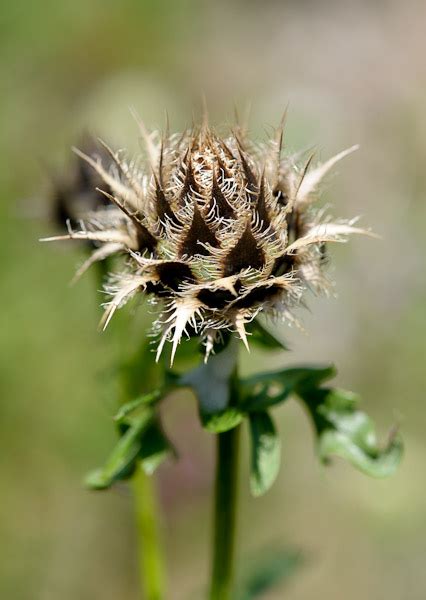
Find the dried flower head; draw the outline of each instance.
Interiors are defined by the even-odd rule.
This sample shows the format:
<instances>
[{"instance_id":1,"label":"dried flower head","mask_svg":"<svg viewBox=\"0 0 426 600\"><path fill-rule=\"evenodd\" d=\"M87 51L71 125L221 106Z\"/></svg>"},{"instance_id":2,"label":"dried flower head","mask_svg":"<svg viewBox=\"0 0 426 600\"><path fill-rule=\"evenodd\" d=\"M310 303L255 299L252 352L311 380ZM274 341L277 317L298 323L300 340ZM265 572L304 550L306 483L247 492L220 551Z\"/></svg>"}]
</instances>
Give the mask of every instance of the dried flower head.
<instances>
[{"instance_id":1,"label":"dried flower head","mask_svg":"<svg viewBox=\"0 0 426 600\"><path fill-rule=\"evenodd\" d=\"M51 211L53 220L62 227L68 222L76 224L82 219L86 219L89 213L105 207L110 204L104 194L97 189L103 184L102 179L81 156L75 155L74 160L62 175L51 171ZM100 156L104 164L109 165L110 161L109 154L89 136L85 135L79 145L87 155L95 155Z\"/></svg>"},{"instance_id":2,"label":"dried flower head","mask_svg":"<svg viewBox=\"0 0 426 600\"><path fill-rule=\"evenodd\" d=\"M116 253L122 253L127 257L122 270L111 277L105 289L112 299L106 304L102 327L106 327L116 309L139 291L148 294L162 309L153 329L160 335L157 357L161 354L165 341L172 341L172 361L183 334L197 334L205 340L207 357L221 331L225 329L236 332L248 347L245 325L262 312L292 320L291 308L301 301L304 290L311 288L318 291L327 290L328 282L324 275L324 249L326 242L344 242L348 233L367 233L350 222L333 221L314 206L318 184L334 164L353 151L355 146L312 168L312 158L300 166L298 159L282 156L282 125L273 138L263 144L251 143L241 127L222 138L205 124L179 135L148 133L141 123L141 130L146 142L147 156L145 161L129 161L106 147L114 166L107 169L101 161L77 151L102 179L109 191L103 190L111 203L110 207L87 215L84 225L75 232L70 226L68 235L49 239L81 239L93 241L98 247L79 272L94 262Z\"/></svg>"}]
</instances>

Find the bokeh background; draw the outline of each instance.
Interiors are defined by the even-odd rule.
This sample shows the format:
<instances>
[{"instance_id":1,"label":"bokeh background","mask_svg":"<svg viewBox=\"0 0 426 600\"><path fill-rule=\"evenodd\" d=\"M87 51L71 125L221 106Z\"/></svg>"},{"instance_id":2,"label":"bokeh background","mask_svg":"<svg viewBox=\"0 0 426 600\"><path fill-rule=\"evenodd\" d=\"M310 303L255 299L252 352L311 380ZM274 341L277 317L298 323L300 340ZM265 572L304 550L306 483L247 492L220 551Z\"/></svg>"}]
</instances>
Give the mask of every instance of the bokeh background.
<instances>
[{"instance_id":1,"label":"bokeh background","mask_svg":"<svg viewBox=\"0 0 426 600\"><path fill-rule=\"evenodd\" d=\"M338 384L361 393L364 408L373 415L383 436L394 422L401 424L406 444L405 459L397 475L386 481L369 480L342 462L324 470L315 459L310 427L295 401L275 410L283 440L283 466L274 488L262 499L251 500L245 475L241 479L240 539L242 568L266 548L277 547L304 557L298 570L264 598L424 600L426 592L426 411L424 400L426 337L425 229L426 225L426 68L426 4L421 1L350 1L227 2L99 0L64 2L1 2L0 187L0 229L2 308L0 312L1 359L0 492L0 597L12 600L130 599L138 597L132 498L126 486L103 493L86 492L81 482L85 472L101 463L116 438L109 414L114 385L110 370L115 358L114 334L97 334L98 302L90 275L70 289L68 283L83 254L75 247L38 244L38 238L57 230L48 219L50 171L65 171L72 160L70 149L85 131L93 131L115 145L137 150L139 137L128 107L135 107L150 127L163 126L165 108L176 130L190 122L195 97L206 94L213 123L232 121L233 105L252 101L251 132L259 139L275 125L289 104L285 143L289 152L315 146L323 159L357 142L361 151L342 162L325 187L324 198L336 205L335 214L347 217L357 214L383 237L382 241L358 239L333 249L338 298L329 300L310 298L310 310L300 314L308 333L281 329L294 351L273 356L273 364L334 360L339 370ZM183 396L168 406L165 426L181 453L180 463L162 466L160 477L164 537L170 569L170 599L201 599L207 578L212 474L212 438L197 425L194 401ZM266 366L262 353L244 358L244 370ZM136 323L128 332L129 345L143 333Z\"/></svg>"}]
</instances>

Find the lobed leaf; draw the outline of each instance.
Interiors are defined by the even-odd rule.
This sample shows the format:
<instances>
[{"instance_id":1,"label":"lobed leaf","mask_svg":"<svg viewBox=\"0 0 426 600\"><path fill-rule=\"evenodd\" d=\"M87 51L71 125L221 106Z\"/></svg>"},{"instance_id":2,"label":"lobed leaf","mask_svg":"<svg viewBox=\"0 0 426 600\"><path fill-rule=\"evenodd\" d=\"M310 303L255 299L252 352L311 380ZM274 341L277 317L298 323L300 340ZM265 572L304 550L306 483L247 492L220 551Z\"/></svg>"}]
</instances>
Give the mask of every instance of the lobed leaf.
<instances>
[{"instance_id":1,"label":"lobed leaf","mask_svg":"<svg viewBox=\"0 0 426 600\"><path fill-rule=\"evenodd\" d=\"M305 404L314 424L317 436L317 444L319 456L324 462L328 462L332 456L339 456L347 460L358 469L371 476L384 477L393 473L400 462L404 446L398 436L392 435L387 445L383 449L379 446L373 423L369 416L357 409L358 396L354 393L336 388L322 388L321 384L335 375L335 370L333 366L323 367L298 367L254 375L241 382L241 409L249 414L251 424L253 416L285 400L292 394L297 395ZM252 488L258 491L260 475L252 470Z\"/></svg>"},{"instance_id":2,"label":"lobed leaf","mask_svg":"<svg viewBox=\"0 0 426 600\"><path fill-rule=\"evenodd\" d=\"M241 382L242 396L242 405L247 412L262 410L283 402L293 393L297 393L298 390L308 389L317 386L322 382L335 376L336 372L334 366L330 365L323 367L305 367L289 368L281 370L257 374L246 379Z\"/></svg>"},{"instance_id":3,"label":"lobed leaf","mask_svg":"<svg viewBox=\"0 0 426 600\"><path fill-rule=\"evenodd\" d=\"M121 425L122 434L119 440L104 466L90 473L85 480L86 485L92 489L107 489L117 481L129 478L135 470L137 462L141 461L143 469L150 475L163 461L175 451L164 434L158 417L152 407L146 407L141 414L131 420L129 424Z\"/></svg>"},{"instance_id":4,"label":"lobed leaf","mask_svg":"<svg viewBox=\"0 0 426 600\"><path fill-rule=\"evenodd\" d=\"M105 489L111 486L117 480L123 478L122 475L129 476L133 471L135 461L141 449L141 436L143 432L147 427L152 417L151 411L146 411L134 421L133 425L128 427L118 442L104 466L92 472L87 476L85 481L87 486L93 489Z\"/></svg>"},{"instance_id":5,"label":"lobed leaf","mask_svg":"<svg viewBox=\"0 0 426 600\"><path fill-rule=\"evenodd\" d=\"M356 408L357 396L344 390L325 388L306 388L298 391L312 418L318 438L317 444L319 456L324 462L328 462L331 456L338 456L345 459L361 471L371 476L380 478L388 476L395 471L402 457L403 445L399 436L392 434L387 445L383 449L379 446L373 422L369 416Z\"/></svg>"},{"instance_id":6,"label":"lobed leaf","mask_svg":"<svg viewBox=\"0 0 426 600\"><path fill-rule=\"evenodd\" d=\"M346 460L359 470L368 475L377 478L384 478L389 476L395 472L401 460L403 451L403 445L401 439L397 436L391 436L390 442L384 449L372 454L367 453L348 436L338 431L328 430L321 435L318 446L319 455L322 460L327 461L331 455L338 456Z\"/></svg>"}]
</instances>

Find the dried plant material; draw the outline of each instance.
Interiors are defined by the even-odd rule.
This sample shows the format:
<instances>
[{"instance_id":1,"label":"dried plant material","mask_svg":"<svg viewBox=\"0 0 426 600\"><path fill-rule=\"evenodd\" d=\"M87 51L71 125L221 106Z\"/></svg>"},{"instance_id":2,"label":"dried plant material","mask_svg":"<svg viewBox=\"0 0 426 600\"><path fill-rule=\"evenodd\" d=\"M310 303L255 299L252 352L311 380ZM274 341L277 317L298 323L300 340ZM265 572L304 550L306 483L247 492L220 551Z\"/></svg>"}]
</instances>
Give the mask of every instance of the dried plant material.
<instances>
[{"instance_id":1,"label":"dried plant material","mask_svg":"<svg viewBox=\"0 0 426 600\"><path fill-rule=\"evenodd\" d=\"M148 294L162 308L153 329L160 337L157 354L158 359L166 341L172 342L172 362L182 335L198 335L205 340L207 355L212 350L216 336L225 329L235 332L248 349L249 339L245 327L261 312L291 320L293 307L300 304L305 290L327 291L329 283L324 274L324 244L331 242L343 242L351 233L369 233L350 222L333 222L314 206L318 185L334 164L357 148L353 147L315 167L311 166L313 157L301 165L290 157L282 157L282 125L268 143L255 145L247 137L245 128L239 127L230 135L221 138L205 122L199 127L179 135L162 136L157 132L148 132L143 124L139 124L147 149L147 161L130 161L104 144L103 149L110 159L107 166L99 158L76 151L105 182L104 196L112 205L87 214L79 229L47 240L72 239L89 240L97 246L92 255L79 269L78 277L93 263L115 254L128 256L120 271L113 275L105 288L112 300L106 304L102 327L106 326L115 311L137 292Z\"/></svg>"}]
</instances>

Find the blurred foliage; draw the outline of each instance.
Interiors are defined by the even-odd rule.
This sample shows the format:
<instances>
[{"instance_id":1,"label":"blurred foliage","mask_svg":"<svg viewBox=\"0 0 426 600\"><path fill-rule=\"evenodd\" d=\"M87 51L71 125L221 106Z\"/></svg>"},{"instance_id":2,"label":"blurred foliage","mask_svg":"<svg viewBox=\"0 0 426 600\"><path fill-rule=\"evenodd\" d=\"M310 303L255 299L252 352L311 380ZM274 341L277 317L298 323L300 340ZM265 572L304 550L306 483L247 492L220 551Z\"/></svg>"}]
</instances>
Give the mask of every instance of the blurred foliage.
<instances>
[{"instance_id":1,"label":"blurred foliage","mask_svg":"<svg viewBox=\"0 0 426 600\"><path fill-rule=\"evenodd\" d=\"M240 577L238 600L254 600L265 596L263 595L279 584L287 583L287 580L294 576L303 565L304 559L300 552L283 548L278 548L270 547L257 552L254 556L248 558L245 562L245 568Z\"/></svg>"}]
</instances>

